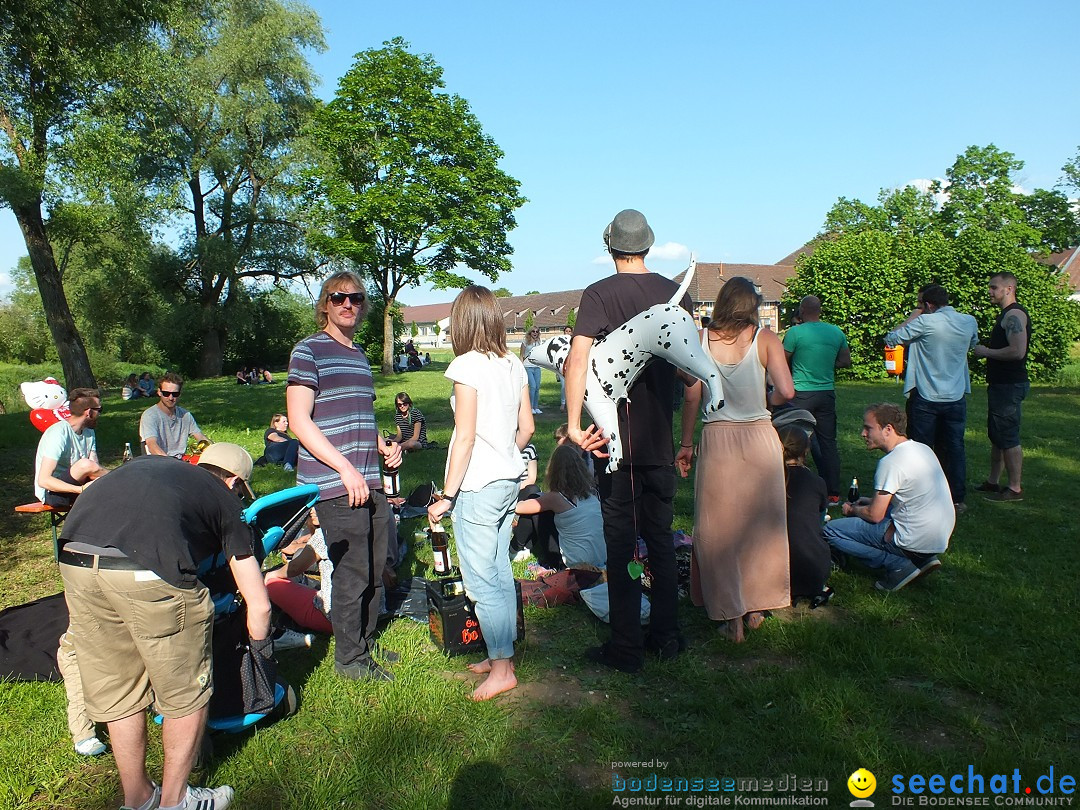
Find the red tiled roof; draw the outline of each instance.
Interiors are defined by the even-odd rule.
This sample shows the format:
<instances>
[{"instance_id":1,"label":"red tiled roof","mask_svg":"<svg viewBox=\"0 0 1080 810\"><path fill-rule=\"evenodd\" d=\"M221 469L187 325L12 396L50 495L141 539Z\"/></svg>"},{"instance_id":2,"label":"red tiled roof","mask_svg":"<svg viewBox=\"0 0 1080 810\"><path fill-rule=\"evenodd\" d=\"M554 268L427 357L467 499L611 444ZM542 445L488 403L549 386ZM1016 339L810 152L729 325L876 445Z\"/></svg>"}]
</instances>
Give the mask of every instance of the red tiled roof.
<instances>
[{"instance_id":1,"label":"red tiled roof","mask_svg":"<svg viewBox=\"0 0 1080 810\"><path fill-rule=\"evenodd\" d=\"M808 256L812 254L816 246L817 239L816 238L798 248L790 254L776 263L779 265L787 265L794 266L800 255L805 254Z\"/></svg>"},{"instance_id":2,"label":"red tiled roof","mask_svg":"<svg viewBox=\"0 0 1080 810\"><path fill-rule=\"evenodd\" d=\"M435 323L449 317L452 303L443 303L406 307L402 307L404 324L408 325L414 322L418 324Z\"/></svg>"},{"instance_id":3,"label":"red tiled roof","mask_svg":"<svg viewBox=\"0 0 1080 810\"><path fill-rule=\"evenodd\" d=\"M1080 292L1080 247L1076 247L1063 251L1044 257L1038 257L1041 263L1054 267L1063 272L1068 274L1070 289L1074 292Z\"/></svg>"},{"instance_id":4,"label":"red tiled roof","mask_svg":"<svg viewBox=\"0 0 1080 810\"><path fill-rule=\"evenodd\" d=\"M720 289L727 279L738 276L749 278L759 286L766 303L776 303L781 300L791 279L795 274L795 268L790 265L773 265L706 263L698 262L695 273L688 292L696 303L710 303L715 301ZM675 276L674 280L681 284L685 275L684 271Z\"/></svg>"}]
</instances>

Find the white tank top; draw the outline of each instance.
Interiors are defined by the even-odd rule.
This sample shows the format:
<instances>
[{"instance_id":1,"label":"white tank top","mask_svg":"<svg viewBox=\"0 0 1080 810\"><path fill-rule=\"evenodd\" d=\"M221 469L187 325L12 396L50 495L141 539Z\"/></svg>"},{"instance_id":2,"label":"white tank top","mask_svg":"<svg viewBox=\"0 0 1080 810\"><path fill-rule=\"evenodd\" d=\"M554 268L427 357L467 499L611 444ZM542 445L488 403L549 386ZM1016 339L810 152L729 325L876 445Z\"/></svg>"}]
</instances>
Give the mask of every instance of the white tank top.
<instances>
[{"instance_id":1,"label":"white tank top","mask_svg":"<svg viewBox=\"0 0 1080 810\"><path fill-rule=\"evenodd\" d=\"M766 406L765 368L760 361L758 350L758 336L761 329L756 329L753 339L745 355L738 363L724 364L716 362L709 349L709 329L704 329L702 335L702 347L713 362L722 378L725 404L723 408L710 413L703 413L703 422L727 421L732 422L748 422L771 418Z\"/></svg>"}]
</instances>

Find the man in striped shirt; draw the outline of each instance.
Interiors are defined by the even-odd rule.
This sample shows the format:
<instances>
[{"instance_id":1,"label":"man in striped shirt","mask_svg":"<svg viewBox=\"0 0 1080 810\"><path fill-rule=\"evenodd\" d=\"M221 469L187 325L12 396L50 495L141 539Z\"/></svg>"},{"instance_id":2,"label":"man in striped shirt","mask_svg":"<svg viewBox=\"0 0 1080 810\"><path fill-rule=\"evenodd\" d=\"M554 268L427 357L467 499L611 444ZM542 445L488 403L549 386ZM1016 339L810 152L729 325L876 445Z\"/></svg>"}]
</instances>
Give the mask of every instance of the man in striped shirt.
<instances>
[{"instance_id":1,"label":"man in striped shirt","mask_svg":"<svg viewBox=\"0 0 1080 810\"><path fill-rule=\"evenodd\" d=\"M385 455L389 468L400 466L400 445L380 443L374 412L375 392L370 364L363 349L352 341L369 308L360 277L346 270L331 276L323 283L316 306L316 320L322 331L296 344L290 359L286 396L289 423L301 444L297 472L298 483L315 483L321 491L316 509L333 566L331 621L335 637L335 671L351 679L394 680L372 657L382 586L381 576L387 553L390 512L382 487L379 454Z\"/></svg>"}]
</instances>

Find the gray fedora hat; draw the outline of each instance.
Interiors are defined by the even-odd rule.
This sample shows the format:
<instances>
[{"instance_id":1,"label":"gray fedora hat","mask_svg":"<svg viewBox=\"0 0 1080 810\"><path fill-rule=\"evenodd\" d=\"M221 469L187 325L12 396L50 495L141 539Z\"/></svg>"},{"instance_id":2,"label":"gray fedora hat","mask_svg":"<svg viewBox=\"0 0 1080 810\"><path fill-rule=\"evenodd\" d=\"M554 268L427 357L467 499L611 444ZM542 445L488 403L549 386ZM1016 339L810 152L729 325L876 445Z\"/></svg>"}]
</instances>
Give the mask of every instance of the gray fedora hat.
<instances>
[{"instance_id":1,"label":"gray fedora hat","mask_svg":"<svg viewBox=\"0 0 1080 810\"><path fill-rule=\"evenodd\" d=\"M653 244L654 240L654 234L645 217L639 211L632 209L627 209L618 213L612 221L604 230L604 241L610 251L619 253L634 254L646 253Z\"/></svg>"}]
</instances>

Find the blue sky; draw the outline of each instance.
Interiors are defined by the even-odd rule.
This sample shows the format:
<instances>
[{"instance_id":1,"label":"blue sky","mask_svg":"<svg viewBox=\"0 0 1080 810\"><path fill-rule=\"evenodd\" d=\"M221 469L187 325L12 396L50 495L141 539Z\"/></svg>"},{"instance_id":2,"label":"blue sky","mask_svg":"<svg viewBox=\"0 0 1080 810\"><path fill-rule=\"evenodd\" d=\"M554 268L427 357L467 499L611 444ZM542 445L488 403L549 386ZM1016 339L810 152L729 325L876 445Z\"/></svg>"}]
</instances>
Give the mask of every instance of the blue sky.
<instances>
[{"instance_id":1,"label":"blue sky","mask_svg":"<svg viewBox=\"0 0 1080 810\"><path fill-rule=\"evenodd\" d=\"M518 293L580 288L612 271L602 252L602 228L621 208L636 207L647 215L658 239L649 267L670 276L684 267L691 248L701 261L773 264L817 234L828 210L840 195L874 202L880 189L941 176L967 146L993 143L1026 162L1015 180L1022 189L1053 188L1080 145L1080 110L1073 44L1080 23L1080 2L1064 2L776 2L561 2L348 2L321 0L310 4L323 18L330 50L311 59L323 82L319 95L329 99L357 52L402 35L417 52L431 53L444 70L445 89L466 98L487 132L506 153L503 168L520 181L528 203L517 212L512 271L494 284ZM6 272L25 250L12 213L0 209L0 294L7 290ZM453 292L418 289L402 296L406 305L452 300Z\"/></svg>"}]
</instances>

